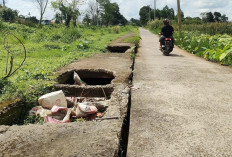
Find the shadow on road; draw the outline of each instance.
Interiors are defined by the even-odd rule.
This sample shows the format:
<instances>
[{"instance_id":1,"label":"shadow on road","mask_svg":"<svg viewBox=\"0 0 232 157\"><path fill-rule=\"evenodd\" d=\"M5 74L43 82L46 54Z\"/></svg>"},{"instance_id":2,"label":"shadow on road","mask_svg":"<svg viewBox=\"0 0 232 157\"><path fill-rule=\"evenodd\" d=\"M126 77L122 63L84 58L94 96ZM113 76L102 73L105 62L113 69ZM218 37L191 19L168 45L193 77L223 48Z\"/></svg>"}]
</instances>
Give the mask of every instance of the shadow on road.
<instances>
[{"instance_id":1,"label":"shadow on road","mask_svg":"<svg viewBox=\"0 0 232 157\"><path fill-rule=\"evenodd\" d=\"M171 54L169 54L169 56L174 57L185 57L183 55Z\"/></svg>"}]
</instances>

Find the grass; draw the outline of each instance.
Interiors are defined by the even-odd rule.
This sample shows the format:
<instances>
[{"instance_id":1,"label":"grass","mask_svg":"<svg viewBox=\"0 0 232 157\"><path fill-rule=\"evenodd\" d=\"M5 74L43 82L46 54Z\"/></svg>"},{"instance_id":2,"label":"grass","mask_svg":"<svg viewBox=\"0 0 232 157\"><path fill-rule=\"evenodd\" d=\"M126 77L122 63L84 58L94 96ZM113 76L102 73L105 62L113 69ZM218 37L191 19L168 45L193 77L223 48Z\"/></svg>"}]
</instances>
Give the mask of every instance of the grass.
<instances>
[{"instance_id":1,"label":"grass","mask_svg":"<svg viewBox=\"0 0 232 157\"><path fill-rule=\"evenodd\" d=\"M22 40L27 50L27 58L22 68L19 70L11 77L6 80L0 80L0 102L1 102L18 98L24 98L30 102L37 100L39 96L51 90L54 84L54 74L56 70L70 63L78 60L84 57L89 57L96 53L104 53L108 51L105 48L110 42L123 35L131 31L135 31L137 34L137 28L132 26L100 27L92 27L88 28L82 27L68 29L62 25L46 26L42 28L33 28L22 25L2 23L0 28L5 31L9 31L13 33ZM14 53L14 69L20 64L23 58L22 48L16 40L9 38L9 44L11 52ZM6 51L4 51L3 45L0 45L1 52L0 55L0 61L5 63L0 65L0 79L5 75ZM4 34L2 30L0 34L0 42L4 42Z\"/></svg>"}]
</instances>

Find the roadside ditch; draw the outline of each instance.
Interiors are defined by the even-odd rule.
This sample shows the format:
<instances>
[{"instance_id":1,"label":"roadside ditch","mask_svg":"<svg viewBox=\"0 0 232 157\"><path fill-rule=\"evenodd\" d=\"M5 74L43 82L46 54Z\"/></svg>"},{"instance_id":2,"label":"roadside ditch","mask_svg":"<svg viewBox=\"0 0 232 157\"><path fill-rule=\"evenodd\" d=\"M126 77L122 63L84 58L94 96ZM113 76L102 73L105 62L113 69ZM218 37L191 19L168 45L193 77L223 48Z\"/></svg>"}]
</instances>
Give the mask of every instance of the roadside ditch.
<instances>
[{"instance_id":1,"label":"roadside ditch","mask_svg":"<svg viewBox=\"0 0 232 157\"><path fill-rule=\"evenodd\" d=\"M103 100L108 102L108 106L101 118L95 117L94 121L75 122L67 124L62 124L54 125L50 124L38 125L28 125L16 126L18 125L0 127L0 140L3 147L0 148L0 152L4 152L3 156L7 154L28 155L35 153L42 153L47 156L51 156L50 148L43 146L44 142L47 145L54 143L51 141L56 141L56 145L52 148L57 150L57 154L61 155L64 151L68 156L72 155L81 156L85 155L94 156L111 156L126 157L127 149L130 121L131 93L130 86L132 85L135 60L132 56L132 54L136 53L137 48L132 44L121 43L119 44L109 45L108 48L112 53L98 54L90 58L83 59L79 62L73 63L63 68L57 72L57 83L54 88L56 90L62 90L66 97L78 97L79 101L86 98ZM17 124L17 118L13 121L9 122L8 119L12 120L12 117L22 117L28 109L25 109L25 106L22 100L12 103L12 107L5 109L4 114L0 113L0 124L9 124L7 125ZM78 74L83 82L85 82L85 86L79 86L74 84L73 75L74 71ZM11 146L19 137L21 141L17 147L12 152ZM62 146L63 140L70 143ZM33 132L32 139L26 138ZM78 132L78 134L67 134L73 132ZM14 137L16 131L18 136ZM17 113L11 112L13 111L17 111ZM12 115L10 117L6 115Z\"/></svg>"}]
</instances>

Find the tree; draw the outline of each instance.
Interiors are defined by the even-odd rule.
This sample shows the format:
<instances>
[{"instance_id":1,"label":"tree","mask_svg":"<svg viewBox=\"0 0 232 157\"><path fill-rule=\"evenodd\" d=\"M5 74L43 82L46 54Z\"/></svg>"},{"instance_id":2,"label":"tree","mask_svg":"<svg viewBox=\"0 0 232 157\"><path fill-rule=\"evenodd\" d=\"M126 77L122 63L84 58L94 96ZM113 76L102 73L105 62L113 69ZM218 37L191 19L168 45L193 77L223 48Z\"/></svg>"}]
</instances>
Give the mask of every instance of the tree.
<instances>
[{"instance_id":1,"label":"tree","mask_svg":"<svg viewBox=\"0 0 232 157\"><path fill-rule=\"evenodd\" d=\"M7 7L6 6L5 3L6 5L5 0L3 0L3 8Z\"/></svg>"},{"instance_id":2,"label":"tree","mask_svg":"<svg viewBox=\"0 0 232 157\"><path fill-rule=\"evenodd\" d=\"M149 20L150 16L149 14L151 10L150 6L144 6L140 9L139 13L140 17L140 21L141 25L144 25L142 26L146 25Z\"/></svg>"},{"instance_id":3,"label":"tree","mask_svg":"<svg viewBox=\"0 0 232 157\"><path fill-rule=\"evenodd\" d=\"M56 13L55 16L55 23L62 23L62 15L60 13Z\"/></svg>"},{"instance_id":4,"label":"tree","mask_svg":"<svg viewBox=\"0 0 232 157\"><path fill-rule=\"evenodd\" d=\"M140 21L140 20L132 18L130 20L130 24L133 25L137 26L141 26Z\"/></svg>"},{"instance_id":5,"label":"tree","mask_svg":"<svg viewBox=\"0 0 232 157\"><path fill-rule=\"evenodd\" d=\"M37 23L39 22L35 16L31 16L24 19L27 21L35 24L39 24Z\"/></svg>"},{"instance_id":6,"label":"tree","mask_svg":"<svg viewBox=\"0 0 232 157\"><path fill-rule=\"evenodd\" d=\"M82 2L82 0L56 0L52 2L52 7L57 10L59 10L61 15L62 15L62 18L65 22L65 24L68 28L70 25L70 23L73 19L73 25L76 26L76 22L78 17L80 14L78 7Z\"/></svg>"},{"instance_id":7,"label":"tree","mask_svg":"<svg viewBox=\"0 0 232 157\"><path fill-rule=\"evenodd\" d=\"M176 17L175 18L175 13L173 8L168 8L170 7L166 6L161 10L157 9L155 10L156 18L160 19L158 20L162 19L166 19L166 18L170 20L174 20ZM150 16L149 13L149 9L145 9L147 10L144 10L144 14L147 14L149 20L149 15L151 19L154 19L154 11L152 8L150 11ZM184 14L181 10L181 17L184 18Z\"/></svg>"},{"instance_id":8,"label":"tree","mask_svg":"<svg viewBox=\"0 0 232 157\"><path fill-rule=\"evenodd\" d=\"M35 0L37 6L40 12L40 18L39 23L41 26L41 24L43 17L44 14L48 4L48 0Z\"/></svg>"},{"instance_id":9,"label":"tree","mask_svg":"<svg viewBox=\"0 0 232 157\"><path fill-rule=\"evenodd\" d=\"M219 12L214 12L214 21L216 22L220 22L221 20L221 13Z\"/></svg>"},{"instance_id":10,"label":"tree","mask_svg":"<svg viewBox=\"0 0 232 157\"><path fill-rule=\"evenodd\" d=\"M98 18L99 18L98 3L97 1L90 1L88 5L89 6L89 10L88 10L90 14L91 17L90 17L92 25L97 25Z\"/></svg>"},{"instance_id":11,"label":"tree","mask_svg":"<svg viewBox=\"0 0 232 157\"><path fill-rule=\"evenodd\" d=\"M13 10L9 8L4 8L0 10L0 14L3 20L3 21L10 22L15 22L15 21L18 16L18 11L17 10Z\"/></svg>"},{"instance_id":12,"label":"tree","mask_svg":"<svg viewBox=\"0 0 232 157\"><path fill-rule=\"evenodd\" d=\"M198 17L193 17L193 18L188 16L188 17L185 18L183 22L185 24L202 24L202 20Z\"/></svg>"},{"instance_id":13,"label":"tree","mask_svg":"<svg viewBox=\"0 0 232 157\"><path fill-rule=\"evenodd\" d=\"M220 12L214 12L214 14L211 12L203 12L205 13L201 13L203 23L204 22L228 22L228 16L227 18L225 14L223 14L222 16Z\"/></svg>"},{"instance_id":14,"label":"tree","mask_svg":"<svg viewBox=\"0 0 232 157\"><path fill-rule=\"evenodd\" d=\"M201 13L202 18L203 22L216 22L214 20L214 16L212 12L204 12L206 13Z\"/></svg>"},{"instance_id":15,"label":"tree","mask_svg":"<svg viewBox=\"0 0 232 157\"><path fill-rule=\"evenodd\" d=\"M163 9L162 11L161 9L161 17L164 19L168 18L170 20L174 20L175 16L175 13L173 8L170 8L166 5Z\"/></svg>"},{"instance_id":16,"label":"tree","mask_svg":"<svg viewBox=\"0 0 232 157\"><path fill-rule=\"evenodd\" d=\"M126 18L122 15L121 15L118 4L116 3L112 3L108 0L97 0L97 2L98 2L100 6L100 10L98 11L100 11L101 19L103 24L108 26L109 25L116 25L120 24L125 25L127 22Z\"/></svg>"},{"instance_id":17,"label":"tree","mask_svg":"<svg viewBox=\"0 0 232 157\"><path fill-rule=\"evenodd\" d=\"M227 18L225 14L224 13L221 17L221 22L228 22L228 16Z\"/></svg>"},{"instance_id":18,"label":"tree","mask_svg":"<svg viewBox=\"0 0 232 157\"><path fill-rule=\"evenodd\" d=\"M156 8L155 15L156 13L156 19L157 17L160 21L161 17L162 19L161 14L161 10L157 9Z\"/></svg>"},{"instance_id":19,"label":"tree","mask_svg":"<svg viewBox=\"0 0 232 157\"><path fill-rule=\"evenodd\" d=\"M85 14L85 16L83 20L84 24L85 23L88 27L89 25L91 21L91 20L88 14Z\"/></svg>"}]
</instances>

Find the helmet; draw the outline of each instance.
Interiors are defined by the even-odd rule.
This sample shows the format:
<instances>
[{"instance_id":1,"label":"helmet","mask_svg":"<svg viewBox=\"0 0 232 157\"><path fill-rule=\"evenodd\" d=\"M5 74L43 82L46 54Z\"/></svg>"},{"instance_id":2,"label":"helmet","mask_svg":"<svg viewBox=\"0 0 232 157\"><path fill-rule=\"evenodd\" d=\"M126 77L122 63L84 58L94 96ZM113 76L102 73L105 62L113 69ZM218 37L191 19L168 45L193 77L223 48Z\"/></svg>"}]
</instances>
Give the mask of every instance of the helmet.
<instances>
[{"instance_id":1,"label":"helmet","mask_svg":"<svg viewBox=\"0 0 232 157\"><path fill-rule=\"evenodd\" d=\"M167 25L169 24L169 20L168 19L164 19L163 22L166 26Z\"/></svg>"}]
</instances>

